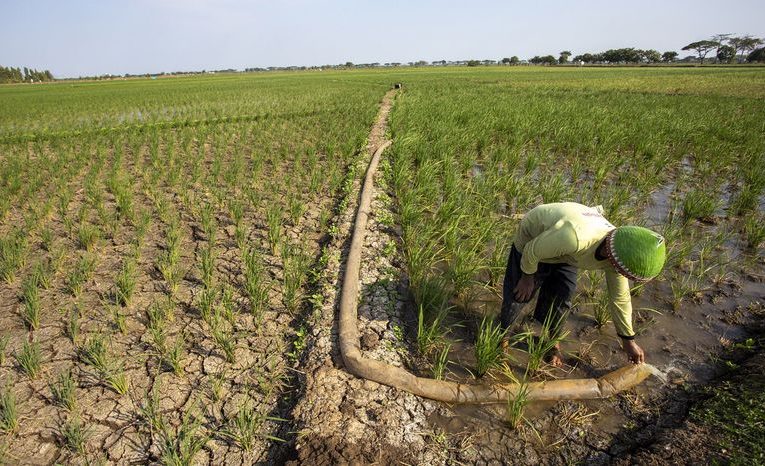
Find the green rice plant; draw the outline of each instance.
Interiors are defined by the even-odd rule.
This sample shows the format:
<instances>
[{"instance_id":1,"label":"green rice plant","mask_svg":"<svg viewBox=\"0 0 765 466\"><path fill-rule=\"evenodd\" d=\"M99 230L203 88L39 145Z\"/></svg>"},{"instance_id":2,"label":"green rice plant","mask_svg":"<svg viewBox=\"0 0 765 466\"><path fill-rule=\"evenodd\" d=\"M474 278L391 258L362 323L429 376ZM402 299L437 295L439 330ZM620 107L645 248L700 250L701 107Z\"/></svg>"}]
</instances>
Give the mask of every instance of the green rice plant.
<instances>
[{"instance_id":1,"label":"green rice plant","mask_svg":"<svg viewBox=\"0 0 765 466\"><path fill-rule=\"evenodd\" d=\"M36 262L32 269L31 274L32 279L36 282L37 286L47 290L51 287L53 274L54 273L52 261L47 259L43 259L37 262Z\"/></svg>"},{"instance_id":2,"label":"green rice plant","mask_svg":"<svg viewBox=\"0 0 765 466\"><path fill-rule=\"evenodd\" d=\"M135 231L134 244L139 248L143 245L145 238L152 220L151 211L148 209L142 209L138 215L134 224Z\"/></svg>"},{"instance_id":3,"label":"green rice plant","mask_svg":"<svg viewBox=\"0 0 765 466\"><path fill-rule=\"evenodd\" d=\"M687 193L682 203L682 208L683 216L686 222L696 219L704 221L709 221L714 215L720 204L719 200L715 193L699 188Z\"/></svg>"},{"instance_id":4,"label":"green rice plant","mask_svg":"<svg viewBox=\"0 0 765 466\"><path fill-rule=\"evenodd\" d=\"M40 231L41 242L44 250L50 252L53 245L54 239L54 231L49 228L45 228Z\"/></svg>"},{"instance_id":5,"label":"green rice plant","mask_svg":"<svg viewBox=\"0 0 765 466\"><path fill-rule=\"evenodd\" d=\"M204 288L198 295L198 305L201 317L207 323L212 325L215 307L218 297L218 292L217 288Z\"/></svg>"},{"instance_id":6,"label":"green rice plant","mask_svg":"<svg viewBox=\"0 0 765 466\"><path fill-rule=\"evenodd\" d=\"M111 310L114 328L119 331L123 335L127 333L127 315L121 311L120 306L110 306Z\"/></svg>"},{"instance_id":7,"label":"green rice plant","mask_svg":"<svg viewBox=\"0 0 765 466\"><path fill-rule=\"evenodd\" d=\"M94 368L103 382L117 393L121 395L126 394L129 388L129 381L121 366L120 362L108 353L107 346L103 335L98 334L87 340L78 350L78 354L80 361Z\"/></svg>"},{"instance_id":8,"label":"green rice plant","mask_svg":"<svg viewBox=\"0 0 765 466\"><path fill-rule=\"evenodd\" d=\"M39 292L35 278L30 278L32 279L25 280L22 287L24 305L22 309L22 319L29 330L37 330L40 325L40 314L41 308Z\"/></svg>"},{"instance_id":9,"label":"green rice plant","mask_svg":"<svg viewBox=\"0 0 765 466\"><path fill-rule=\"evenodd\" d=\"M522 381L518 382L515 396L509 396L506 405L506 424L512 429L517 429L524 423L525 419L524 413L529 401L528 397L530 389L527 381L524 377Z\"/></svg>"},{"instance_id":10,"label":"green rice plant","mask_svg":"<svg viewBox=\"0 0 765 466\"><path fill-rule=\"evenodd\" d=\"M762 217L755 214L751 214L746 218L743 229L747 244L748 247L755 250L765 241L765 218Z\"/></svg>"},{"instance_id":11,"label":"green rice plant","mask_svg":"<svg viewBox=\"0 0 765 466\"><path fill-rule=\"evenodd\" d=\"M200 268L202 272L202 281L206 288L211 288L214 284L214 276L216 255L212 245L208 243L208 247L202 249L200 253Z\"/></svg>"},{"instance_id":12,"label":"green rice plant","mask_svg":"<svg viewBox=\"0 0 765 466\"><path fill-rule=\"evenodd\" d=\"M196 407L192 406L183 416L179 425L175 428L170 427L160 416L157 428L158 444L161 464L167 466L189 466L194 464L194 458L197 454L209 441L209 436L204 433L202 427L202 416L195 413Z\"/></svg>"},{"instance_id":13,"label":"green rice plant","mask_svg":"<svg viewBox=\"0 0 765 466\"><path fill-rule=\"evenodd\" d=\"M240 404L239 410L224 428L220 432L223 437L230 440L246 452L251 452L255 446L258 439L263 439L284 442L283 439L262 432L266 421L287 421L283 419L269 416L255 410L250 401L245 401Z\"/></svg>"},{"instance_id":14,"label":"green rice plant","mask_svg":"<svg viewBox=\"0 0 765 466\"><path fill-rule=\"evenodd\" d=\"M420 355L427 356L442 341L446 331L444 327L444 322L448 317L451 309L445 305L438 308L435 312L431 311L426 311L426 307L421 303L418 307L417 347Z\"/></svg>"},{"instance_id":15,"label":"green rice plant","mask_svg":"<svg viewBox=\"0 0 765 466\"><path fill-rule=\"evenodd\" d=\"M307 209L306 205L302 201L299 196L290 196L288 203L288 209L292 225L295 226L299 224L300 220Z\"/></svg>"},{"instance_id":16,"label":"green rice plant","mask_svg":"<svg viewBox=\"0 0 765 466\"><path fill-rule=\"evenodd\" d=\"M75 297L79 296L83 289L84 284L89 280L95 270L96 262L96 257L87 253L79 258L73 270L71 271L67 280L67 289Z\"/></svg>"},{"instance_id":17,"label":"green rice plant","mask_svg":"<svg viewBox=\"0 0 765 466\"><path fill-rule=\"evenodd\" d=\"M75 305L69 313L64 330L65 335L69 338L72 343L76 345L76 340L80 333L80 322L79 320L81 316L79 306Z\"/></svg>"},{"instance_id":18,"label":"green rice plant","mask_svg":"<svg viewBox=\"0 0 765 466\"><path fill-rule=\"evenodd\" d=\"M181 333L176 338L173 344L166 347L162 356L163 363L177 376L181 376L183 372L182 360L186 344L184 335Z\"/></svg>"},{"instance_id":19,"label":"green rice plant","mask_svg":"<svg viewBox=\"0 0 765 466\"><path fill-rule=\"evenodd\" d=\"M282 234L282 206L277 203L273 203L268 207L266 212L267 222L267 236L270 247L271 253L275 255L280 243Z\"/></svg>"},{"instance_id":20,"label":"green rice plant","mask_svg":"<svg viewBox=\"0 0 765 466\"><path fill-rule=\"evenodd\" d=\"M51 391L53 402L57 405L68 410L73 410L76 404L75 390L77 385L77 383L70 368L65 371L60 373L55 383L50 383L49 387Z\"/></svg>"},{"instance_id":21,"label":"green rice plant","mask_svg":"<svg viewBox=\"0 0 765 466\"><path fill-rule=\"evenodd\" d=\"M601 290L597 293L598 299L594 302L590 303L593 311L592 315L590 315L593 319L597 328L602 328L611 320L610 305L610 298L607 292Z\"/></svg>"},{"instance_id":22,"label":"green rice plant","mask_svg":"<svg viewBox=\"0 0 765 466\"><path fill-rule=\"evenodd\" d=\"M11 338L7 335L3 335L0 339L0 366L4 365L6 356L6 352L8 344Z\"/></svg>"},{"instance_id":23,"label":"green rice plant","mask_svg":"<svg viewBox=\"0 0 765 466\"><path fill-rule=\"evenodd\" d=\"M61 437L63 445L70 451L83 456L86 452L86 443L91 433L91 429L83 423L78 414L70 414L66 422L62 423L59 427L59 434Z\"/></svg>"},{"instance_id":24,"label":"green rice plant","mask_svg":"<svg viewBox=\"0 0 765 466\"><path fill-rule=\"evenodd\" d=\"M114 299L115 303L124 306L129 305L135 291L137 283L137 275L136 271L137 265L135 259L129 258L124 262L122 267L115 280L115 294Z\"/></svg>"},{"instance_id":25,"label":"green rice plant","mask_svg":"<svg viewBox=\"0 0 765 466\"><path fill-rule=\"evenodd\" d=\"M6 382L6 384L0 394L0 431L8 435L12 434L17 430L19 421L19 415L16 402L16 397L12 389L12 386Z\"/></svg>"},{"instance_id":26,"label":"green rice plant","mask_svg":"<svg viewBox=\"0 0 765 466\"><path fill-rule=\"evenodd\" d=\"M229 363L234 363L235 361L236 340L233 334L225 329L222 324L217 324L212 327L212 335L215 342L224 354L225 360Z\"/></svg>"},{"instance_id":27,"label":"green rice plant","mask_svg":"<svg viewBox=\"0 0 765 466\"><path fill-rule=\"evenodd\" d=\"M541 367L545 357L558 346L568 335L568 331L563 331L554 335L554 329L558 327L561 322L565 322L566 316L562 315L556 320L550 311L545 318L539 336L535 337L532 332L525 332L519 335L519 339L525 340L528 354L528 359L526 373L531 374L538 372Z\"/></svg>"},{"instance_id":28,"label":"green rice plant","mask_svg":"<svg viewBox=\"0 0 765 466\"><path fill-rule=\"evenodd\" d=\"M20 267L24 266L26 262L26 254L28 246L26 235L20 230L14 230L7 234L4 238L0 238L0 276L9 284L15 280L16 273Z\"/></svg>"},{"instance_id":29,"label":"green rice plant","mask_svg":"<svg viewBox=\"0 0 765 466\"><path fill-rule=\"evenodd\" d=\"M99 229L96 226L82 222L78 228L76 241L79 248L91 251L97 244L100 239L101 233Z\"/></svg>"},{"instance_id":30,"label":"green rice plant","mask_svg":"<svg viewBox=\"0 0 765 466\"><path fill-rule=\"evenodd\" d=\"M241 226L244 214L244 206L243 202L239 199L234 197L230 199L228 203L229 211L231 217L235 226Z\"/></svg>"},{"instance_id":31,"label":"green rice plant","mask_svg":"<svg viewBox=\"0 0 765 466\"><path fill-rule=\"evenodd\" d=\"M434 362L433 363L432 374L434 379L439 380L443 380L449 361L449 353L451 346L450 342L443 345Z\"/></svg>"},{"instance_id":32,"label":"green rice plant","mask_svg":"<svg viewBox=\"0 0 765 466\"><path fill-rule=\"evenodd\" d=\"M310 266L310 257L300 246L296 247L286 242L282 248L283 274L283 303L289 312L293 313L297 312L303 297L303 286L307 279Z\"/></svg>"},{"instance_id":33,"label":"green rice plant","mask_svg":"<svg viewBox=\"0 0 765 466\"><path fill-rule=\"evenodd\" d=\"M202 229L210 245L215 245L216 234L218 226L217 220L215 216L214 207L209 203L204 203L200 210L200 222L202 226Z\"/></svg>"},{"instance_id":34,"label":"green rice plant","mask_svg":"<svg viewBox=\"0 0 765 466\"><path fill-rule=\"evenodd\" d=\"M484 317L480 324L475 345L476 371L477 376L481 377L491 369L499 366L503 355L503 351L500 344L507 333L507 329L503 330L500 323L495 323L493 318Z\"/></svg>"},{"instance_id":35,"label":"green rice plant","mask_svg":"<svg viewBox=\"0 0 765 466\"><path fill-rule=\"evenodd\" d=\"M25 339L21 351L15 354L16 361L21 371L31 378L36 378L42 369L42 356L39 343L34 341L26 341Z\"/></svg>"},{"instance_id":36,"label":"green rice plant","mask_svg":"<svg viewBox=\"0 0 765 466\"><path fill-rule=\"evenodd\" d=\"M244 280L244 290L250 302L251 311L258 323L262 319L263 313L268 303L268 299L269 287L265 277L265 271L262 262L262 258L254 248L250 247L243 250Z\"/></svg>"},{"instance_id":37,"label":"green rice plant","mask_svg":"<svg viewBox=\"0 0 765 466\"><path fill-rule=\"evenodd\" d=\"M176 255L169 251L163 251L159 256L157 264L157 268L160 272L165 282L168 293L172 296L176 294L178 287L183 276L179 263L179 259Z\"/></svg>"}]
</instances>

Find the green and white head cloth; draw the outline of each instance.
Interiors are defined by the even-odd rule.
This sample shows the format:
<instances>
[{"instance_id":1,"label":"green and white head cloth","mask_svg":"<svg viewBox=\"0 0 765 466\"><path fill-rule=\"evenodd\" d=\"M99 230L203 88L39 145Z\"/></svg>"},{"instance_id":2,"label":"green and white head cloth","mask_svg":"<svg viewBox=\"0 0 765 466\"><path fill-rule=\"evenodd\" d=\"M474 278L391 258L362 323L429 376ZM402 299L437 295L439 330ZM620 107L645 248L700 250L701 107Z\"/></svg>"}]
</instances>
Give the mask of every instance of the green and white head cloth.
<instances>
[{"instance_id":1,"label":"green and white head cloth","mask_svg":"<svg viewBox=\"0 0 765 466\"><path fill-rule=\"evenodd\" d=\"M648 281L660 273L664 265L666 257L666 246L664 238L660 235L648 229L637 226L623 226L613 230L606 236L606 243L609 261L619 273L632 280L640 282Z\"/></svg>"}]
</instances>

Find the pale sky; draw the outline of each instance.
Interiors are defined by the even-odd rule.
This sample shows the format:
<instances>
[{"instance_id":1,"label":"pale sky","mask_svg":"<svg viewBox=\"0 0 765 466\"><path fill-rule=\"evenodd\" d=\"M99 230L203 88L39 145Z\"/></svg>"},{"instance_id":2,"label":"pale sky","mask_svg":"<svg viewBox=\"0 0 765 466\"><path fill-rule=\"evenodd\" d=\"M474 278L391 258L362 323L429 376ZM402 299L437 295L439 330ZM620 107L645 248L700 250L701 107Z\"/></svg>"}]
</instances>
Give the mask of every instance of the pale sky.
<instances>
[{"instance_id":1,"label":"pale sky","mask_svg":"<svg viewBox=\"0 0 765 466\"><path fill-rule=\"evenodd\" d=\"M283 0L0 0L0 65L50 69L57 78L99 74L150 73L191 70L326 64L432 60L495 59L516 55L523 59L569 50L576 54L623 47L676 51L691 42L720 33L748 34L765 38L765 0L733 0L726 2L702 0L625 1L621 0L540 1L496 0L453 1Z\"/></svg>"}]
</instances>

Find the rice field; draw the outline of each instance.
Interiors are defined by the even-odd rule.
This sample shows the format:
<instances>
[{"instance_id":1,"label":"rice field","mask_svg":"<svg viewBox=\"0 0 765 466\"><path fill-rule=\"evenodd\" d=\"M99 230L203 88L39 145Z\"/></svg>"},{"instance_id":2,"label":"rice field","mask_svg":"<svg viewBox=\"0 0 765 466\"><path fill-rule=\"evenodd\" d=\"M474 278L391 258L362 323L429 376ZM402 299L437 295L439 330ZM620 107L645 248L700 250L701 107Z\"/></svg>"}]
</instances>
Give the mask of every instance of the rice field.
<instances>
[{"instance_id":1,"label":"rice field","mask_svg":"<svg viewBox=\"0 0 765 466\"><path fill-rule=\"evenodd\" d=\"M388 222L401 228L399 241L391 246L403 261L410 302L403 317L410 326L401 333L415 372L438 378L479 381L494 378L540 379L551 375L533 349L551 344L529 337L525 352L508 361L498 348L500 331L491 320L498 310L505 261L520 215L539 203L565 200L603 206L611 223L645 225L662 233L668 240L669 262L658 280L634 289L636 327L655 362L661 360L659 337L669 331L692 337L683 325L761 298L765 229L765 72L762 68L494 68L430 69L248 74L0 86L0 448L3 461L189 464L235 462L281 462L292 456L298 428L290 412L298 398L312 396L301 373L303 356L310 352L322 272L335 252L327 248L367 158L367 138L383 95L395 81L404 83L390 114L391 147L381 173L391 200ZM605 287L596 274L580 274L577 314L567 339L570 345L615 338L604 303ZM508 429L522 425L524 400L507 400ZM703 339L702 352L714 346Z\"/></svg>"}]
</instances>

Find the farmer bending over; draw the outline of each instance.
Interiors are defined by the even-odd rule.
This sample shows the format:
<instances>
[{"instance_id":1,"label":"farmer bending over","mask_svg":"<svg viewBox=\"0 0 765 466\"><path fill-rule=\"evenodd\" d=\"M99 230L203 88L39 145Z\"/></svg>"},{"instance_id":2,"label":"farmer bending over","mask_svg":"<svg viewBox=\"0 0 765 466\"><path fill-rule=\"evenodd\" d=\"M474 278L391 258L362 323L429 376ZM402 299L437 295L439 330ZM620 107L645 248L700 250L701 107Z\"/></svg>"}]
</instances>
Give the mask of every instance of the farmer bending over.
<instances>
[{"instance_id":1,"label":"farmer bending over","mask_svg":"<svg viewBox=\"0 0 765 466\"><path fill-rule=\"evenodd\" d=\"M633 363L644 363L644 353L634 340L629 279L640 282L648 281L661 271L665 260L665 243L663 237L647 229L635 226L615 227L603 217L601 207L589 207L576 203L567 202L540 205L529 211L521 221L511 249L504 281L501 320L503 328L508 329L523 316L522 309L532 298L536 290L540 290L534 314L535 320L552 322L550 333L554 338L559 335L565 322L576 286L577 269L604 270L609 298L609 310L623 349ZM559 367L562 363L560 345L547 356L551 364Z\"/></svg>"}]
</instances>

